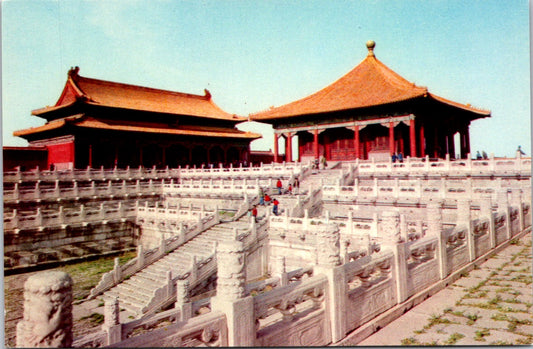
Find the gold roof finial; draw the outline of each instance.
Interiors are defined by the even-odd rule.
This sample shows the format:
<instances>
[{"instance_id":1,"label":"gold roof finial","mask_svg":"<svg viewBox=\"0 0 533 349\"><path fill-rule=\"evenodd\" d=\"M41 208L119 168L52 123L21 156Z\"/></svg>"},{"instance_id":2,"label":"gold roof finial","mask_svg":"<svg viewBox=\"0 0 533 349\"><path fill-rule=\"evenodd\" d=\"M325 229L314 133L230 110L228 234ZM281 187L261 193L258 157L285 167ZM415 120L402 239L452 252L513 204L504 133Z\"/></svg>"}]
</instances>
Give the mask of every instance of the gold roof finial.
<instances>
[{"instance_id":1,"label":"gold roof finial","mask_svg":"<svg viewBox=\"0 0 533 349\"><path fill-rule=\"evenodd\" d=\"M367 47L369 52L368 51L368 56L374 57L374 51L373 51L376 45L374 41L372 40L368 40L366 44Z\"/></svg>"}]
</instances>

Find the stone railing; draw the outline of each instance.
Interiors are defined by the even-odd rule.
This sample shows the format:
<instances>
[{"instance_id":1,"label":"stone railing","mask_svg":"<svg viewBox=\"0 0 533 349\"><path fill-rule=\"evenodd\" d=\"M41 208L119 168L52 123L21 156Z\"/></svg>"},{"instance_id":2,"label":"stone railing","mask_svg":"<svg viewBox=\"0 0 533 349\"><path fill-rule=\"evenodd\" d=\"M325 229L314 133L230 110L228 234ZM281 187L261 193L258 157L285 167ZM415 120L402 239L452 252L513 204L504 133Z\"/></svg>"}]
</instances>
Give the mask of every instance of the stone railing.
<instances>
[{"instance_id":1,"label":"stone railing","mask_svg":"<svg viewBox=\"0 0 533 349\"><path fill-rule=\"evenodd\" d=\"M502 189L519 188L526 186L519 183L511 187L502 185L501 179L492 181L475 181L470 177L466 177L462 180L451 180L443 178L439 180L423 180L419 179L411 180L401 180L397 178L392 180L379 180L375 177L372 185L361 185L356 177L353 186L325 185L322 189L322 196L324 200L351 201L355 200L360 197L407 199L447 198L452 199L467 197L474 198L479 198L489 193L495 201L498 190Z\"/></svg>"},{"instance_id":2,"label":"stone railing","mask_svg":"<svg viewBox=\"0 0 533 349\"><path fill-rule=\"evenodd\" d=\"M532 223L519 220L526 213L521 208L499 200L497 213L488 204L480 208L479 217L470 221L467 213L460 217L454 228L444 228L442 222L442 202L433 201L428 209L428 234L420 239L405 241L389 240L380 251L346 263L342 263L338 244L340 230L320 231L316 246L319 256L315 265L286 272L284 259L273 260L272 278L245 285L244 259L245 251L243 242L226 243L216 254L224 262L218 272L217 296L196 305L188 300L187 293L192 280L188 274L175 281L171 274L167 274L168 282L163 291L176 297L176 308L124 324L118 322L119 306L118 301L106 301L103 331L75 340L74 347L88 346L96 344L118 347L194 345L225 346L323 346L335 343L342 345L355 344L379 328L369 321L378 319L379 327L394 319L394 313L400 314L456 280L464 273L489 258L492 253L509 242L513 237L530 229ZM387 237L400 237L400 219L398 213L387 214ZM474 248L470 245L483 241L475 238L489 235L490 247ZM194 317L194 310L200 306L210 306L211 313ZM494 235L499 230L506 234L505 239L498 245ZM158 324L165 320L170 323L159 329ZM214 253L210 260L203 261L204 265L214 262ZM191 274L203 272L192 269Z\"/></svg>"},{"instance_id":3,"label":"stone railing","mask_svg":"<svg viewBox=\"0 0 533 349\"><path fill-rule=\"evenodd\" d=\"M147 305L140 310L140 314L144 315L153 313L168 306L176 301L176 283L180 280L186 280L190 286L188 287L193 288L213 274L216 273L217 267L216 254L214 251L211 255L203 259L199 259L195 256L193 256L190 269L183 273L178 275L172 275L171 270L167 271L167 280L166 284L153 291L150 300Z\"/></svg>"},{"instance_id":4,"label":"stone railing","mask_svg":"<svg viewBox=\"0 0 533 349\"><path fill-rule=\"evenodd\" d=\"M181 184L174 184L172 183L163 185L163 194L168 195L175 195L173 194L186 195L216 196L225 195L241 195L246 194L254 196L258 194L260 189L259 185L246 183L242 184L237 184L233 183L227 184L205 183Z\"/></svg>"},{"instance_id":5,"label":"stone railing","mask_svg":"<svg viewBox=\"0 0 533 349\"><path fill-rule=\"evenodd\" d=\"M159 228L163 230L172 230L172 231L185 229L181 225L185 223L189 224L195 221L201 221L204 217L213 216L217 224L220 220L218 215L219 211L216 206L212 212L201 205L198 209L194 209L192 204L185 208L181 207L150 207L148 202L145 202L144 205L140 204L136 206L137 223L146 226L151 226Z\"/></svg>"},{"instance_id":6,"label":"stone railing","mask_svg":"<svg viewBox=\"0 0 533 349\"><path fill-rule=\"evenodd\" d=\"M79 185L77 181L74 181L65 187L59 180L55 180L55 185L44 184L37 182L31 187L26 186L21 188L18 183L14 183L12 189L4 189L4 202L8 203L24 201L65 200L84 198L120 196L129 197L135 197L141 195L151 195L160 194L162 190L164 180L156 180L150 179L144 180L136 179L135 184L126 182L128 180L115 181L109 180L102 183L91 181L86 185Z\"/></svg>"},{"instance_id":7,"label":"stone railing","mask_svg":"<svg viewBox=\"0 0 533 349\"><path fill-rule=\"evenodd\" d=\"M227 346L227 327L224 312L212 312L182 321L179 309L171 309L166 311L126 323L106 321L101 331L76 338L71 347L78 348L110 346L114 347L148 347L205 346L216 347ZM118 309L114 309L115 315L109 310L105 315L107 320L111 318L118 318ZM163 322L168 325L163 328L157 327Z\"/></svg>"},{"instance_id":8,"label":"stone railing","mask_svg":"<svg viewBox=\"0 0 533 349\"><path fill-rule=\"evenodd\" d=\"M469 155L467 160L450 160L448 156L444 160L430 161L429 156L423 158L411 158L407 157L402 163L389 161L388 162L362 161L360 160L356 161L358 174L379 174L388 173L413 175L428 174L446 174L457 173L473 175L491 175L500 174L498 175L515 174L531 175L531 158L518 156L515 158L493 158L482 160L472 160Z\"/></svg>"},{"instance_id":9,"label":"stone railing","mask_svg":"<svg viewBox=\"0 0 533 349\"><path fill-rule=\"evenodd\" d=\"M252 345L261 347L290 346L304 346L323 345L328 342L327 330L323 327L313 336L307 338L301 334L318 323L325 323L326 317L325 293L327 292L327 278L321 274L302 281L291 282L284 286L280 286L253 297L253 315L252 319L256 334ZM287 331L287 324L291 325L291 331Z\"/></svg>"},{"instance_id":10,"label":"stone railing","mask_svg":"<svg viewBox=\"0 0 533 349\"><path fill-rule=\"evenodd\" d=\"M79 205L79 210L66 209L60 205L58 210L43 210L39 208L31 212L20 212L15 209L9 214L4 214L4 231L14 231L38 229L45 227L63 226L76 224L99 223L116 220L134 219L136 214L136 210L135 206L125 206L121 201L116 204L102 203L96 207L87 207L83 205Z\"/></svg>"},{"instance_id":11,"label":"stone railing","mask_svg":"<svg viewBox=\"0 0 533 349\"><path fill-rule=\"evenodd\" d=\"M322 228L320 227L330 224L336 224L345 240L353 240L352 243L356 241L355 237L364 237L368 236L376 241L381 241L383 236L382 228L377 213L370 217L354 217L352 211L348 211L348 217L339 217L331 218L328 210L325 217L321 217L309 218L306 209L304 217L295 217L287 215L269 217L270 224L270 228L278 229L282 231L280 234L284 234L283 239L294 232L294 236L298 236L300 240L305 236L306 239L312 238L312 232ZM414 240L426 234L422 220L406 220L404 215L400 215L401 222L400 226L401 228L400 233L404 241Z\"/></svg>"},{"instance_id":12,"label":"stone railing","mask_svg":"<svg viewBox=\"0 0 533 349\"><path fill-rule=\"evenodd\" d=\"M304 191L300 193L308 193L302 199L300 194L296 196L297 200L293 207L290 207L287 212L292 216L303 216L306 210L312 210L317 205L321 203L322 199L322 188L318 188L314 189L310 187L307 192Z\"/></svg>"},{"instance_id":13,"label":"stone railing","mask_svg":"<svg viewBox=\"0 0 533 349\"><path fill-rule=\"evenodd\" d=\"M126 278L134 274L163 257L167 254L204 231L219 223L220 219L216 210L214 214L206 216L200 219L194 224L189 225L185 228L183 225L177 234L167 239L162 239L160 246L146 251L143 250L142 246L138 246L137 257L131 260L127 263L121 266L118 263L118 259L115 259L114 269L103 275L98 285L93 288L90 293L88 299L93 299L121 282Z\"/></svg>"},{"instance_id":14,"label":"stone railing","mask_svg":"<svg viewBox=\"0 0 533 349\"><path fill-rule=\"evenodd\" d=\"M129 168L123 169L113 168L115 169L105 169L102 167L98 169L89 168L85 169L57 170L40 170L38 167L29 171L12 171L4 172L4 183L24 182L45 181L81 181L104 180L124 180L147 179L178 178L180 169L171 169L167 168L163 169L141 167L134 169Z\"/></svg>"},{"instance_id":15,"label":"stone railing","mask_svg":"<svg viewBox=\"0 0 533 349\"><path fill-rule=\"evenodd\" d=\"M287 178L294 174L298 175L306 172L308 166L295 162L289 163L280 163L262 164L257 167L250 166L250 167L211 168L189 169L179 169L179 178L211 178L215 179L228 178L280 178L278 177Z\"/></svg>"},{"instance_id":16,"label":"stone railing","mask_svg":"<svg viewBox=\"0 0 533 349\"><path fill-rule=\"evenodd\" d=\"M187 280L190 288L194 288L197 284L204 280L215 272L217 267L216 253L214 251L213 254L201 260L197 260L195 255L193 258L192 265L190 270L180 275L172 275L168 271L167 278L167 284L159 288L153 292L151 300L147 306L141 310L142 314L149 314L169 305L176 300L176 295L175 288L178 280ZM235 232L235 240L243 242L244 246L247 247L266 237L267 225L268 221L264 220L257 224L253 220L250 227L247 231L239 233L236 229Z\"/></svg>"}]
</instances>

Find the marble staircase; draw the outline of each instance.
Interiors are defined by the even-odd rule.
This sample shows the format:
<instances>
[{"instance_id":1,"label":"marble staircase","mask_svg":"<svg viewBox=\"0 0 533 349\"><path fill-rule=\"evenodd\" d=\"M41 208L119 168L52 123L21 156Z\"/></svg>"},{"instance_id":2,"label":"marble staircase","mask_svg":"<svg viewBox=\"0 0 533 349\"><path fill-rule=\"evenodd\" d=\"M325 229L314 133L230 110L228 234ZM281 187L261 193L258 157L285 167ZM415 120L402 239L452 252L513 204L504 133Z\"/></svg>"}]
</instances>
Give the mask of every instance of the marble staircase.
<instances>
[{"instance_id":1,"label":"marble staircase","mask_svg":"<svg viewBox=\"0 0 533 349\"><path fill-rule=\"evenodd\" d=\"M163 286L167 283L167 272L170 270L173 276L187 273L191 268L194 258L198 260L208 258L213 252L216 242L234 239L236 228L238 233L246 231L250 228L250 223L249 219L246 215L236 221L224 222L216 225L197 236L170 253L104 293L104 294L98 298L107 299L116 297L119 299L120 307L131 314L135 318L142 316L143 310L150 302L155 291Z\"/></svg>"}]
</instances>

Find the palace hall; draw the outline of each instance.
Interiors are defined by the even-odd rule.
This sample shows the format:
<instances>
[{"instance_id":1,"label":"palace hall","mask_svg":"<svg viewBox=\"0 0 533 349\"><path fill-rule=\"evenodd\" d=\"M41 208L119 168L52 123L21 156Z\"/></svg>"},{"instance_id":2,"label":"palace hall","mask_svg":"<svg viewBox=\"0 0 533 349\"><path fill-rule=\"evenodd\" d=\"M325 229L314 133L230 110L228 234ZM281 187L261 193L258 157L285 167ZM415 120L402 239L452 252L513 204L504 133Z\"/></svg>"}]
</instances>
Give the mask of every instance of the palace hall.
<instances>
[{"instance_id":1,"label":"palace hall","mask_svg":"<svg viewBox=\"0 0 533 349\"><path fill-rule=\"evenodd\" d=\"M448 154L451 159L458 157L466 158L470 152L469 127L473 120L491 116L490 111L475 108L468 104L461 104L430 93L426 87L418 86L402 77L377 59L374 53L375 42L367 41L368 54L366 58L352 70L332 84L309 96L285 105L250 115L251 120L271 124L274 129L274 160L280 161L278 141L284 137L286 162L296 158L292 153L293 138L298 135L298 160L303 161L318 159L323 156L327 160L343 160L366 159L385 160L396 154L413 157L445 158ZM459 141L454 141L457 133Z\"/></svg>"},{"instance_id":2,"label":"palace hall","mask_svg":"<svg viewBox=\"0 0 533 349\"><path fill-rule=\"evenodd\" d=\"M174 167L187 165L232 164L249 161L250 153L250 142L262 136L256 133L240 131L234 126L247 119L223 111L213 101L210 92L205 89L205 95L196 95L137 86L83 77L79 75L79 68L75 67L68 72L68 79L56 104L32 111L33 115L47 120L44 125L14 132L14 135L26 139L31 147L45 147L48 152L47 165L59 169L110 167Z\"/></svg>"}]
</instances>

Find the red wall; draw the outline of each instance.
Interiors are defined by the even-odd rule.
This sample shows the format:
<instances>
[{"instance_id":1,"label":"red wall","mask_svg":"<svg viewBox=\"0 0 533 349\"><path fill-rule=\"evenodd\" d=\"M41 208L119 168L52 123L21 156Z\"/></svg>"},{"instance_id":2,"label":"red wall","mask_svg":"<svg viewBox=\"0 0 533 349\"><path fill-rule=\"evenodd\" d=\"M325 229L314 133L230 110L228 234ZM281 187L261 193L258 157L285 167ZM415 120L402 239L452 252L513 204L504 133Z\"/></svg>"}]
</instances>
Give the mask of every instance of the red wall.
<instances>
[{"instance_id":1,"label":"red wall","mask_svg":"<svg viewBox=\"0 0 533 349\"><path fill-rule=\"evenodd\" d=\"M48 168L53 163L59 170L67 167L69 163L72 168L74 161L74 142L69 142L67 143L48 145L46 146L48 150Z\"/></svg>"}]
</instances>

